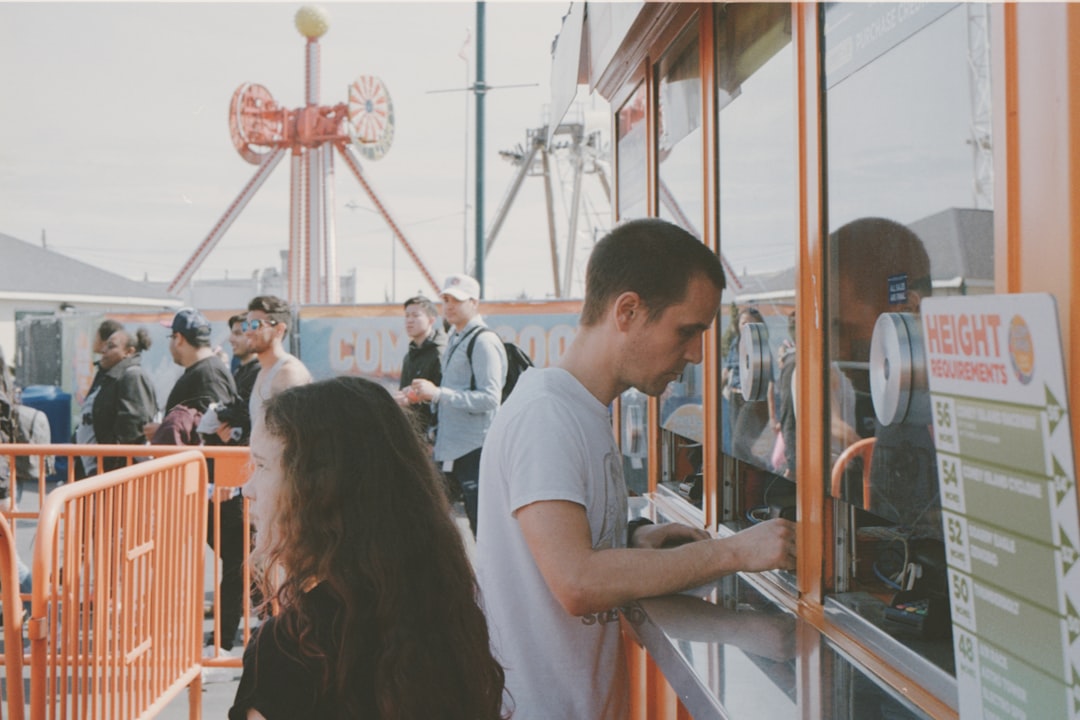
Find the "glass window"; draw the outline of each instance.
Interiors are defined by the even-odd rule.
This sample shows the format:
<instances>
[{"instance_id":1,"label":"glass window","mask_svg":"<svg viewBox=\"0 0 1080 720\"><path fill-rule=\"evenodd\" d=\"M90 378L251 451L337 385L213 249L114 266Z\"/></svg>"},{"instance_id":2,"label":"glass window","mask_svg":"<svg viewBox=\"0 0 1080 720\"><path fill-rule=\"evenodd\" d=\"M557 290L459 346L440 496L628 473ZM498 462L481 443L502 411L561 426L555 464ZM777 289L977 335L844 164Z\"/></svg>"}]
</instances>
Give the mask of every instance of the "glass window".
<instances>
[{"instance_id":1,"label":"glass window","mask_svg":"<svg viewBox=\"0 0 1080 720\"><path fill-rule=\"evenodd\" d=\"M701 240L704 221L704 199L702 114L703 109L697 20L664 52L657 69L657 96L658 204L659 216L681 226ZM670 384L660 398L661 450L661 485L698 508L702 507L703 490L702 453L701 445L703 437L702 388L703 374L701 364L687 366L679 380Z\"/></svg>"},{"instance_id":2,"label":"glass window","mask_svg":"<svg viewBox=\"0 0 1080 720\"><path fill-rule=\"evenodd\" d=\"M795 409L792 380L795 366L794 337L795 286L797 251L797 198L795 133L795 68L790 28L791 8L789 4L731 4L716 9L718 121L718 210L719 246L729 279L722 312L724 328L720 337L722 438L725 487L732 489L722 497L721 520L739 526L755 523L774 514L794 518Z\"/></svg>"},{"instance_id":3,"label":"glass window","mask_svg":"<svg viewBox=\"0 0 1080 720\"><path fill-rule=\"evenodd\" d=\"M642 82L616 114L618 198L619 220L646 217L648 213L647 183L648 173L648 141L646 117L647 105L647 86ZM632 388L620 395L621 425L621 444L625 482L631 495L648 492L648 404L646 395Z\"/></svg>"},{"instance_id":4,"label":"glass window","mask_svg":"<svg viewBox=\"0 0 1080 720\"><path fill-rule=\"evenodd\" d=\"M898 313L917 323L921 299L930 295L987 292L993 289L992 181L989 138L990 80L984 5L843 4L826 6L824 20L828 248L829 416L833 470L829 490L838 501L834 599L862 614L925 659L952 673L952 645L947 635L949 615L935 453L929 416L879 421L870 394L870 353L875 322L882 313ZM920 632L882 619L882 611L899 598L927 602L940 623L935 631L926 623Z\"/></svg>"},{"instance_id":5,"label":"glass window","mask_svg":"<svg viewBox=\"0 0 1080 720\"><path fill-rule=\"evenodd\" d=\"M646 87L642 83L619 110L616 117L617 147L618 211L620 220L644 217L648 215L647 190L647 179L648 175L647 158Z\"/></svg>"}]
</instances>

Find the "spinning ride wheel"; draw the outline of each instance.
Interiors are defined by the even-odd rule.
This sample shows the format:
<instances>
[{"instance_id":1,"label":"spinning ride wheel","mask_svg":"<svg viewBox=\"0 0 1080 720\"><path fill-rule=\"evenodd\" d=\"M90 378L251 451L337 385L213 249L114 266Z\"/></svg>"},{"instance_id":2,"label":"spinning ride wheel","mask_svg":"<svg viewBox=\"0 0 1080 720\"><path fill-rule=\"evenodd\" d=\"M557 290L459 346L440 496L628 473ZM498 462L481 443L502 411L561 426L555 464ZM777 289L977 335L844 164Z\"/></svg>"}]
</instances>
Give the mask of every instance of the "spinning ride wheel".
<instances>
[{"instance_id":1,"label":"spinning ride wheel","mask_svg":"<svg viewBox=\"0 0 1080 720\"><path fill-rule=\"evenodd\" d=\"M394 128L394 119L392 103L388 91L379 78L368 75L360 75L349 87L349 97L347 111L347 126L349 134L361 154L369 160L379 160L386 154L393 140Z\"/></svg>"},{"instance_id":2,"label":"spinning ride wheel","mask_svg":"<svg viewBox=\"0 0 1080 720\"><path fill-rule=\"evenodd\" d=\"M266 154L284 139L284 114L273 99L269 90L260 84L252 83L244 83L235 92L230 103L229 119L230 135L235 148L246 161L258 166Z\"/></svg>"}]
</instances>

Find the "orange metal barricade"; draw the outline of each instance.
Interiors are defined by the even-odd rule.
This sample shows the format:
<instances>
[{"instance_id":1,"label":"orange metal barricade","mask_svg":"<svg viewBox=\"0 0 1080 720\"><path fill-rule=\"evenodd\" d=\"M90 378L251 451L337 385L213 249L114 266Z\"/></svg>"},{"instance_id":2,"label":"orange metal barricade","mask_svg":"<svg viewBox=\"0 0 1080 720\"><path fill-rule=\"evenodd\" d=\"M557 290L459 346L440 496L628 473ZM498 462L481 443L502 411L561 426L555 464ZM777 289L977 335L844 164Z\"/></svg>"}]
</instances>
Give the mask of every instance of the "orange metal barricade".
<instances>
[{"instance_id":1,"label":"orange metal barricade","mask_svg":"<svg viewBox=\"0 0 1080 720\"><path fill-rule=\"evenodd\" d=\"M5 664L6 690L9 720L20 720L24 717L22 635L22 605L19 593L15 541L8 521L0 516L0 598L5 616L3 638L5 648L17 648L18 652L12 652L10 656L11 660Z\"/></svg>"},{"instance_id":2,"label":"orange metal barricade","mask_svg":"<svg viewBox=\"0 0 1080 720\"><path fill-rule=\"evenodd\" d=\"M32 609L28 629L31 646L31 719L93 717L128 718L149 717L162 709L186 686L189 691L190 718L201 717L201 650L206 518L206 463L200 452L188 451L113 471L56 489L47 496L41 510L34 551Z\"/></svg>"},{"instance_id":3,"label":"orange metal barricade","mask_svg":"<svg viewBox=\"0 0 1080 720\"><path fill-rule=\"evenodd\" d=\"M66 483L75 481L75 463L80 456L96 457L99 468L104 457L124 457L130 465L137 458L163 457L196 450L214 464L215 491L210 506L214 534L213 587L214 640L210 656L203 658L203 665L209 667L241 667L242 657L222 654L220 627L220 503L227 499L234 488L242 486L249 476L249 452L247 447L144 445L10 444L0 444L0 457L8 457L12 473L10 498L0 501L0 513L10 521L13 535L18 535L18 526L34 523L38 517L38 506L16 505L15 492L16 482L33 482L38 488L38 498L45 498L48 490L45 457L68 458ZM249 564L250 526L246 501L243 512L244 540L243 587L251 588ZM34 478L18 478L15 468L15 457L39 457L39 470ZM243 619L242 630L244 644L250 637L251 600L245 591L243 598L242 615ZM199 614L203 613L203 599L198 597ZM0 663L7 662L6 654L0 654ZM24 662L29 662L29 656L24 656Z\"/></svg>"}]
</instances>

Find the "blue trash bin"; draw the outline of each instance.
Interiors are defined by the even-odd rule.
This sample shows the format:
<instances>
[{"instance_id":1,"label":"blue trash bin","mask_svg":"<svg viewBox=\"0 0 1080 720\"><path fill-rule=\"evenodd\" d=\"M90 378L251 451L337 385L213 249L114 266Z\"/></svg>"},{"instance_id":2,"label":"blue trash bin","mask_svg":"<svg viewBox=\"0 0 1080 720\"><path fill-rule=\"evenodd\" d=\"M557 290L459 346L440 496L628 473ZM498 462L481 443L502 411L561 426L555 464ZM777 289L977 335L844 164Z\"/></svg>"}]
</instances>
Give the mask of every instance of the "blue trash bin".
<instances>
[{"instance_id":1,"label":"blue trash bin","mask_svg":"<svg viewBox=\"0 0 1080 720\"><path fill-rule=\"evenodd\" d=\"M62 391L58 386L44 385L33 385L23 388L21 395L21 403L45 413L50 425L50 438L52 443L69 443L71 438L71 394ZM67 479L67 457L56 457L55 473L48 477L49 482Z\"/></svg>"}]
</instances>

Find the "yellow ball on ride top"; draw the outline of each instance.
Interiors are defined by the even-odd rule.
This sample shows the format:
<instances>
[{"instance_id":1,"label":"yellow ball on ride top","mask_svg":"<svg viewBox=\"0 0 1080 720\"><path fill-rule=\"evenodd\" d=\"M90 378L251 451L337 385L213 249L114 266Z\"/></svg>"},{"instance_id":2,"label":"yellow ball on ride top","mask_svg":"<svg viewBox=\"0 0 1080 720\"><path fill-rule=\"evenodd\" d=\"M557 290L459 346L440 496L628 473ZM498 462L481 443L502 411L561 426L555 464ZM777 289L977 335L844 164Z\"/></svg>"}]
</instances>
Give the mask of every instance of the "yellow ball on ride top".
<instances>
[{"instance_id":1,"label":"yellow ball on ride top","mask_svg":"<svg viewBox=\"0 0 1080 720\"><path fill-rule=\"evenodd\" d=\"M295 15L295 26L301 34L310 39L317 39L326 33L329 27L329 17L326 11L320 7L308 5L300 8Z\"/></svg>"}]
</instances>

